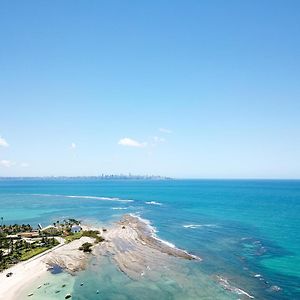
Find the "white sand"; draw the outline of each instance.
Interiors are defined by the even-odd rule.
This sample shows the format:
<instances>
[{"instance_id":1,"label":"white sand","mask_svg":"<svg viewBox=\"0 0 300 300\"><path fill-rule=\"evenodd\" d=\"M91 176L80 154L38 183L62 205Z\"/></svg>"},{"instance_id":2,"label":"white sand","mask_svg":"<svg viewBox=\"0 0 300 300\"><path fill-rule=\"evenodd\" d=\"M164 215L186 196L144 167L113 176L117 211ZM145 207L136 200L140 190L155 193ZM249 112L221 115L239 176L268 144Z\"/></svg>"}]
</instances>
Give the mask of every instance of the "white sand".
<instances>
[{"instance_id":1,"label":"white sand","mask_svg":"<svg viewBox=\"0 0 300 300\"><path fill-rule=\"evenodd\" d=\"M56 251L64 245L62 238L59 245L40 254L26 261L18 263L18 264L0 273L0 300L5 299L18 299L14 297L16 297L18 290L22 288L31 282L39 278L46 273L47 267L43 259L48 256L51 252ZM10 272L14 274L10 277L6 277L6 274Z\"/></svg>"},{"instance_id":2,"label":"white sand","mask_svg":"<svg viewBox=\"0 0 300 300\"><path fill-rule=\"evenodd\" d=\"M93 242L93 239L87 237L83 237L80 239L72 242L68 244L64 244L64 240L60 238L60 243L59 245L40 254L24 262L21 262L14 266L0 273L0 300L20 300L18 296L18 292L47 274L47 270L49 265L58 263L72 272L83 268L87 257L83 252L77 249L85 242ZM5 276L10 272L14 273L10 278Z\"/></svg>"},{"instance_id":3,"label":"white sand","mask_svg":"<svg viewBox=\"0 0 300 300\"><path fill-rule=\"evenodd\" d=\"M160 268L166 268L170 263L169 259L173 257L190 260L201 260L183 250L176 248L175 246L158 239L153 228L146 222L136 217L129 215L125 215L120 222L116 223L104 232L96 228L92 228L84 227L85 230L90 229L99 230L106 241L100 243L93 247L93 254L100 256L109 256L121 271L131 278L137 279L155 269L160 273ZM49 266L58 265L70 273L74 273L85 268L90 255L83 252L77 249L86 242L94 243L94 239L87 237L83 237L68 244L64 244L63 239L60 239L61 244L25 262L22 262L0 274L0 299L19 300L18 293L25 288L47 274L47 269ZM5 277L8 272L14 273L11 277Z\"/></svg>"}]
</instances>

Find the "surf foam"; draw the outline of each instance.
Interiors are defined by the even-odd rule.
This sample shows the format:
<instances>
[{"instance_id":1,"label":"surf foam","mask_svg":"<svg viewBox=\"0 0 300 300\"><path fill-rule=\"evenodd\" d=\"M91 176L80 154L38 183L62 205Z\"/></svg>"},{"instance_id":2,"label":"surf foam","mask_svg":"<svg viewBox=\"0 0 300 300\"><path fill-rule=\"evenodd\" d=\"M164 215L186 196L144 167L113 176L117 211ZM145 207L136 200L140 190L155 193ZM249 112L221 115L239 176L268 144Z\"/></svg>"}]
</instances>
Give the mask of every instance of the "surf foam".
<instances>
[{"instance_id":1,"label":"surf foam","mask_svg":"<svg viewBox=\"0 0 300 300\"><path fill-rule=\"evenodd\" d=\"M112 201L128 203L129 202L134 202L134 200L128 199L122 199L115 197L103 197L97 196L79 195L69 195L51 194L26 194L29 195L39 196L48 197L60 197L69 198L84 199L88 199L106 201Z\"/></svg>"},{"instance_id":2,"label":"surf foam","mask_svg":"<svg viewBox=\"0 0 300 300\"><path fill-rule=\"evenodd\" d=\"M145 204L151 205L155 205L159 206L164 205L162 203L154 201L148 201L144 203L147 203Z\"/></svg>"}]
</instances>

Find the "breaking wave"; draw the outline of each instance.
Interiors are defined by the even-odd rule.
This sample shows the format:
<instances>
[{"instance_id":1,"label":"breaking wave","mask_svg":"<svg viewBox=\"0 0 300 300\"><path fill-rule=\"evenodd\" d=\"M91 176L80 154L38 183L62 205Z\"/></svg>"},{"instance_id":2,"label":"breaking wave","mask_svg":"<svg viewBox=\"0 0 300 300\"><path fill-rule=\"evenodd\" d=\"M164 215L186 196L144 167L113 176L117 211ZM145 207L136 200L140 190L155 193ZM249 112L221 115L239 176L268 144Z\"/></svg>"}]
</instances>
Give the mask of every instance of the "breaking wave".
<instances>
[{"instance_id":1,"label":"breaking wave","mask_svg":"<svg viewBox=\"0 0 300 300\"><path fill-rule=\"evenodd\" d=\"M152 205L157 205L159 206L164 205L162 203L153 201L149 201L144 203L147 203L145 204Z\"/></svg>"}]
</instances>

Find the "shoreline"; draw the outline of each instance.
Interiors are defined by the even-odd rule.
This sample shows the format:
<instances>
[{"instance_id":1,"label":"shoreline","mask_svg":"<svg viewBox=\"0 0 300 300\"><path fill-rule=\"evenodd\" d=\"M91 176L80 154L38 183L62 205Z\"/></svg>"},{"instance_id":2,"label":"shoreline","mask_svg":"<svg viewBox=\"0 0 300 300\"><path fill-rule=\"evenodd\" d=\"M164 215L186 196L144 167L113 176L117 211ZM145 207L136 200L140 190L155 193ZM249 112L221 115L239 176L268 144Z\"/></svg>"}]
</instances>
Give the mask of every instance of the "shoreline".
<instances>
[{"instance_id":1,"label":"shoreline","mask_svg":"<svg viewBox=\"0 0 300 300\"><path fill-rule=\"evenodd\" d=\"M88 242L93 244L92 250L92 254L99 257L104 256L109 257L112 263L116 264L119 270L125 274L130 278L136 280L147 274L150 275L151 270L159 269L162 265L169 264L172 257L180 259L201 261L201 259L183 250L177 248L172 244L160 239L155 235L155 230L148 221L132 215L124 215L119 222L113 224L105 230L89 226L83 226L83 230L98 230L105 240L102 242L95 244L93 238L84 236L69 243L65 243L63 238L60 238L60 244L28 260L11 267L0 274L0 300L8 299L13 300L18 300L22 291L25 291L25 286L30 286L48 273L49 267L57 265L67 272L73 275L80 271L85 269L88 261L91 256L78 249L84 243ZM14 273L11 277L5 277L8 272Z\"/></svg>"},{"instance_id":2,"label":"shoreline","mask_svg":"<svg viewBox=\"0 0 300 300\"><path fill-rule=\"evenodd\" d=\"M44 252L33 257L26 261L21 262L3 271L0 275L0 300L8 299L17 300L16 296L19 290L24 288L25 285L29 284L47 273L47 266L43 261L45 257L50 254L54 251L64 246L65 245L64 241L61 241L60 244ZM6 274L10 272L14 274L10 277L6 277Z\"/></svg>"},{"instance_id":3,"label":"shoreline","mask_svg":"<svg viewBox=\"0 0 300 300\"><path fill-rule=\"evenodd\" d=\"M84 242L90 242L94 240L85 236L69 243L65 243L64 239L60 237L60 244L44 252L33 257L26 261L17 264L3 271L0 275L0 300L8 299L11 300L19 300L19 293L27 286L31 285L36 281L49 273L49 267L57 262L61 263L65 262L66 265L61 267L71 272L75 272L84 268L87 256L78 249ZM8 272L13 272L12 277L5 277Z\"/></svg>"}]
</instances>

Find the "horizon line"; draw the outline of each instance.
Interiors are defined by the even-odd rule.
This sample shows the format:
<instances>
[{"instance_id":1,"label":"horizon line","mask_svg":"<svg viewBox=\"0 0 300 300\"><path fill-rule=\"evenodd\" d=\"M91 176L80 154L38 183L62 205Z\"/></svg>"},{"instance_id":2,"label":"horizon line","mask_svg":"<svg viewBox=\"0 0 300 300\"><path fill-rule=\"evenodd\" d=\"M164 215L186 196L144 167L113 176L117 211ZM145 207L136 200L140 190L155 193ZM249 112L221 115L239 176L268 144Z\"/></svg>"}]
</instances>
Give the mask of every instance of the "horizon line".
<instances>
[{"instance_id":1,"label":"horizon line","mask_svg":"<svg viewBox=\"0 0 300 300\"><path fill-rule=\"evenodd\" d=\"M277 178L263 177L259 178L255 177L231 177L227 178L221 177L174 177L158 175L134 175L130 176L126 175L112 175L116 177L121 176L125 177L123 179L132 179L132 180L140 178L141 181L145 176L145 179L154 180L292 180L296 181L300 180L300 178L285 178L275 177ZM120 178L109 178L110 175L105 175L108 177L103 177L100 175L76 175L72 176L58 175L47 175L45 176L0 176L0 180L7 179L62 179L91 178L95 178L107 180L118 180L116 179L123 180Z\"/></svg>"}]
</instances>

